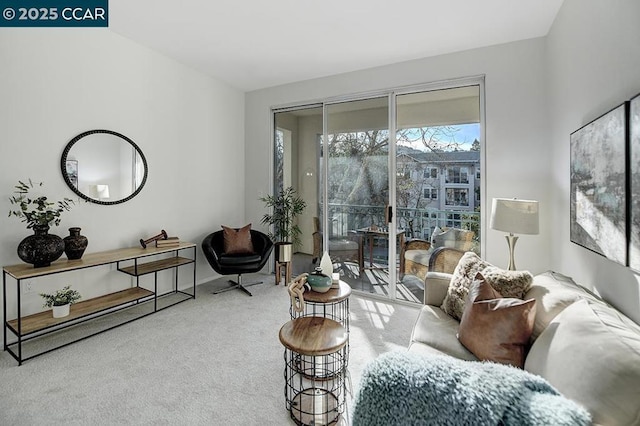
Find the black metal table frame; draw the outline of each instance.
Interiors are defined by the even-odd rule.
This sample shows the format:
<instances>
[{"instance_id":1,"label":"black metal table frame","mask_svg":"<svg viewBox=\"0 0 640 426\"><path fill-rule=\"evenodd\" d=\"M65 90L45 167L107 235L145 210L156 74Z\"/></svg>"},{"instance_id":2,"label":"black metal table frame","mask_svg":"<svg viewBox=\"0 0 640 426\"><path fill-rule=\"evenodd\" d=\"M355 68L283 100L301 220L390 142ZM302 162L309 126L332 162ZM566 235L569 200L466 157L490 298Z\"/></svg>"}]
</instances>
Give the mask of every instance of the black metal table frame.
<instances>
[{"instance_id":1,"label":"black metal table frame","mask_svg":"<svg viewBox=\"0 0 640 426\"><path fill-rule=\"evenodd\" d=\"M181 250L193 249L193 257L191 262L149 272L154 274L154 294L115 306L96 311L28 333L22 334L21 298L20 283L25 279L15 278L16 284L17 322L17 331L9 325L7 317L7 272L3 269L3 303L4 349L21 365L26 361L119 327L196 297L196 253L197 245L183 247L163 253L152 253L134 258L89 265L68 270L62 270L40 275L39 277L47 276L112 264L116 263L118 271L136 277L136 287L140 287L139 279L143 275L138 275L138 259L174 252L176 257ZM117 324L46 350L26 357L22 356L22 344L30 340L48 335L48 334L135 306L151 301L152 299L154 303L153 311L146 313ZM157 272L175 267L174 290L158 295L157 290ZM193 264L193 292L189 293L178 289L179 266ZM157 300L165 296L174 295L179 293L188 296L182 299L158 309ZM120 263L134 260L134 273L129 273L121 268ZM8 335L9 331L17 337L17 342L8 342ZM13 350L12 346L17 346L17 353Z\"/></svg>"}]
</instances>

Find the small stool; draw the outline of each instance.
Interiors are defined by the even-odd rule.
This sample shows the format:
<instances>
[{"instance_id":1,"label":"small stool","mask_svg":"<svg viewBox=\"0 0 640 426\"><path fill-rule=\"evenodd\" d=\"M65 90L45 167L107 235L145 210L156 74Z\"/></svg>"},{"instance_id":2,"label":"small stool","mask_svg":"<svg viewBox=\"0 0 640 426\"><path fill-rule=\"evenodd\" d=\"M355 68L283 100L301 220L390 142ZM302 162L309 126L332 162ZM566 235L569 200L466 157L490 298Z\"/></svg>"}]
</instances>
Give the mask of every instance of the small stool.
<instances>
[{"instance_id":1,"label":"small stool","mask_svg":"<svg viewBox=\"0 0 640 426\"><path fill-rule=\"evenodd\" d=\"M337 421L345 406L346 385L345 380L348 334L344 327L336 321L321 317L301 317L289 321L280 329L279 338L285 349L285 392L286 407L295 423L299 425L328 425Z\"/></svg>"},{"instance_id":2,"label":"small stool","mask_svg":"<svg viewBox=\"0 0 640 426\"><path fill-rule=\"evenodd\" d=\"M281 278L283 268L285 275L285 280L284 285L287 286L290 282L292 278L292 267L291 262L284 262L276 261L275 266L275 285L279 285Z\"/></svg>"},{"instance_id":3,"label":"small stool","mask_svg":"<svg viewBox=\"0 0 640 426\"><path fill-rule=\"evenodd\" d=\"M337 288L332 288L324 293L317 292L306 289L303 295L305 304L303 312L296 312L290 305L290 314L292 320L298 317L315 316L319 316L335 320L345 327L346 331L349 332L349 298L351 294L351 287L345 282L340 280Z\"/></svg>"}]
</instances>

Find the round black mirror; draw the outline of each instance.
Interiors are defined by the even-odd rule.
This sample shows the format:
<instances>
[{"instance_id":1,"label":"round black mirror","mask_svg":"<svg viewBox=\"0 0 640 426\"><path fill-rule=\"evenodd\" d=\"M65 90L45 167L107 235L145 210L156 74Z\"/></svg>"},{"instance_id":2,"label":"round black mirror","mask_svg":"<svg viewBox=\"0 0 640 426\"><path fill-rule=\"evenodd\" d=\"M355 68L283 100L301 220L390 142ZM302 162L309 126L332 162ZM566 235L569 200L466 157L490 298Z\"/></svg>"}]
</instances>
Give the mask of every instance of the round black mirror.
<instances>
[{"instance_id":1,"label":"round black mirror","mask_svg":"<svg viewBox=\"0 0 640 426\"><path fill-rule=\"evenodd\" d=\"M82 198L90 202L106 205L122 203L132 198L140 192L146 182L148 170L146 159L140 148L129 138L117 132L106 130L91 130L75 136L66 146L61 157L61 170L65 181L72 191Z\"/></svg>"}]
</instances>

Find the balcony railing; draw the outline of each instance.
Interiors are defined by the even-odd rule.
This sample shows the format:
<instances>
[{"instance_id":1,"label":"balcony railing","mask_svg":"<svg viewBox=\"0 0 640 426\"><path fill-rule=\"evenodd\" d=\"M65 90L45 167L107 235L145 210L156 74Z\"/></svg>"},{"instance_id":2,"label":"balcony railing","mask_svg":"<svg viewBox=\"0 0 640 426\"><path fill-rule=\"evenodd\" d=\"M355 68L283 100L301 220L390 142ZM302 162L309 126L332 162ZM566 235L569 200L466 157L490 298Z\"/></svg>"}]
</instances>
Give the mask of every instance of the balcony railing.
<instances>
[{"instance_id":1,"label":"balcony railing","mask_svg":"<svg viewBox=\"0 0 640 426\"><path fill-rule=\"evenodd\" d=\"M451 227L472 230L476 233L476 239L479 239L480 219L480 213L454 209L448 210L422 209L399 208L396 211L398 228L405 230L405 236L409 238L420 238L429 239L435 227ZM348 235L349 231L375 225L379 227L386 227L384 207L380 206L343 204L329 204L329 219L330 235Z\"/></svg>"}]
</instances>

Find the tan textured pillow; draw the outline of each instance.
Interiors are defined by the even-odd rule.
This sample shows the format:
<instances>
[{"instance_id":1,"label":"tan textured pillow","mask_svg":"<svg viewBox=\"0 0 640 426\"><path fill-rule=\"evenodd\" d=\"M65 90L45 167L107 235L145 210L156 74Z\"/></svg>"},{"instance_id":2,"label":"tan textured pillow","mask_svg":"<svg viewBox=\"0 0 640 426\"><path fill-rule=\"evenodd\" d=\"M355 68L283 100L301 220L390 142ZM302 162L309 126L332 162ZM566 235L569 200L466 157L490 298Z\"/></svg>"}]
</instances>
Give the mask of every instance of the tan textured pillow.
<instances>
[{"instance_id":1,"label":"tan textured pillow","mask_svg":"<svg viewBox=\"0 0 640 426\"><path fill-rule=\"evenodd\" d=\"M530 288L533 278L530 272L526 271L511 271L503 270L483 260L476 254L472 252L468 252L463 255L455 269L446 295L441 307L446 313L459 320L461 319L469 289L477 273L482 272L484 276L489 282L499 293L505 297L514 297L522 299L527 290Z\"/></svg>"},{"instance_id":2,"label":"tan textured pillow","mask_svg":"<svg viewBox=\"0 0 640 426\"><path fill-rule=\"evenodd\" d=\"M523 368L529 340L532 332L535 316L535 298L525 301L513 298L504 298L478 273L477 280L472 284L459 328L458 337L461 343L479 359L510 365Z\"/></svg>"},{"instance_id":3,"label":"tan textured pillow","mask_svg":"<svg viewBox=\"0 0 640 426\"><path fill-rule=\"evenodd\" d=\"M251 223L239 229L235 229L222 225L224 241L224 254L247 254L254 253L254 248L251 239Z\"/></svg>"},{"instance_id":4,"label":"tan textured pillow","mask_svg":"<svg viewBox=\"0 0 640 426\"><path fill-rule=\"evenodd\" d=\"M462 257L454 270L446 295L440 308L446 313L458 320L461 319L469 289L477 273L492 265L482 259L476 254L472 252L467 252Z\"/></svg>"},{"instance_id":5,"label":"tan textured pillow","mask_svg":"<svg viewBox=\"0 0 640 426\"><path fill-rule=\"evenodd\" d=\"M504 298L513 298L524 299L525 295L532 285L533 277L531 273L527 271L513 271L505 270L492 266L487 266L482 272L484 279L490 283L492 287L498 291Z\"/></svg>"}]
</instances>

